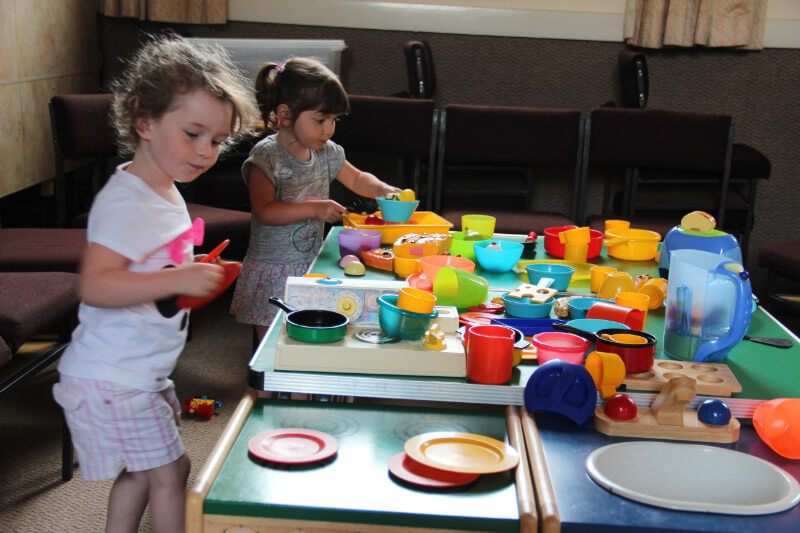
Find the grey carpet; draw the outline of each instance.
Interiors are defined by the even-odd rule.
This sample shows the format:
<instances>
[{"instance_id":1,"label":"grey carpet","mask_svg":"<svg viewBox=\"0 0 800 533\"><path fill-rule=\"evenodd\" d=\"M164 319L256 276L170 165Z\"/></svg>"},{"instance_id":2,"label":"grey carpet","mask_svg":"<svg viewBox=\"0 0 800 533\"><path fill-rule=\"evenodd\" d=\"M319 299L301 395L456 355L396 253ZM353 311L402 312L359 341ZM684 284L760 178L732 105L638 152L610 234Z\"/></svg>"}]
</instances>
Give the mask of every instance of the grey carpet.
<instances>
[{"instance_id":1,"label":"grey carpet","mask_svg":"<svg viewBox=\"0 0 800 533\"><path fill-rule=\"evenodd\" d=\"M57 377L54 365L5 395L0 402L0 532L26 533L95 532L104 530L107 498L112 482L87 482L82 479L76 462L73 480L61 482L61 440L59 411L52 398L50 390ZM182 422L184 442L192 462L189 487L210 453L229 418L246 389L246 368L251 355L251 328L234 322L229 312L230 292L206 307L193 312L193 339L188 342L173 376L179 400L183 402L187 396L206 394L224 403L210 421L185 416ZM147 532L152 529L147 511L139 531Z\"/></svg>"}]
</instances>

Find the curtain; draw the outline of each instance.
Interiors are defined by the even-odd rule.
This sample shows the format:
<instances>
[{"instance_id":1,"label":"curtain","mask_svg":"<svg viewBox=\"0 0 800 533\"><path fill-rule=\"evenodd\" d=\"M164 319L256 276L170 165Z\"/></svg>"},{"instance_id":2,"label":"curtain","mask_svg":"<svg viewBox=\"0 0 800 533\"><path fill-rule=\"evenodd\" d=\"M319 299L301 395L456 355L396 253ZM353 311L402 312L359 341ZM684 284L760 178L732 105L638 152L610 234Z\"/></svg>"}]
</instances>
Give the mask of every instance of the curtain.
<instances>
[{"instance_id":1,"label":"curtain","mask_svg":"<svg viewBox=\"0 0 800 533\"><path fill-rule=\"evenodd\" d=\"M767 0L626 0L624 24L624 41L630 45L647 48L661 48L665 46L691 47L697 46L737 48L747 50L759 50L763 48L764 32L766 18Z\"/></svg>"},{"instance_id":2,"label":"curtain","mask_svg":"<svg viewBox=\"0 0 800 533\"><path fill-rule=\"evenodd\" d=\"M223 24L227 22L228 0L98 0L98 12L108 17L127 17L160 22L205 24Z\"/></svg>"}]
</instances>

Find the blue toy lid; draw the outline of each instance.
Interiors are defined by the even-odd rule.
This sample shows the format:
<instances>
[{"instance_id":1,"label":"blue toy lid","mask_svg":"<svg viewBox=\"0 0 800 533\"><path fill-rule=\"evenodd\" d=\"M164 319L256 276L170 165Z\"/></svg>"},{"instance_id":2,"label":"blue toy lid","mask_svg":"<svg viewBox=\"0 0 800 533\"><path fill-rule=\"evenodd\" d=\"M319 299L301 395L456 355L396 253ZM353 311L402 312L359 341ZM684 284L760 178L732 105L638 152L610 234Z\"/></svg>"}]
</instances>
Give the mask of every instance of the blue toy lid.
<instances>
[{"instance_id":1,"label":"blue toy lid","mask_svg":"<svg viewBox=\"0 0 800 533\"><path fill-rule=\"evenodd\" d=\"M584 425L591 417L597 404L597 390L591 375L584 366L564 362L556 358L538 367L529 378L524 391L524 403L526 410L530 413L537 411L563 416L570 419L579 425Z\"/></svg>"}]
</instances>

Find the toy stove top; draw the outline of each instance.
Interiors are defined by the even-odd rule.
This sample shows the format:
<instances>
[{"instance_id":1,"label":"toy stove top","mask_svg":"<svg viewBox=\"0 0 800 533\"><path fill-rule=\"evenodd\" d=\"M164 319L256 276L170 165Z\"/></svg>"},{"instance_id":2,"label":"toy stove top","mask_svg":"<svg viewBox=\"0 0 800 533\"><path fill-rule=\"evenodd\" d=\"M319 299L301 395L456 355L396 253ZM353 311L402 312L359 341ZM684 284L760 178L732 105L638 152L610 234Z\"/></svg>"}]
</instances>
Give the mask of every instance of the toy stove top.
<instances>
[{"instance_id":1,"label":"toy stove top","mask_svg":"<svg viewBox=\"0 0 800 533\"><path fill-rule=\"evenodd\" d=\"M445 332L444 349L438 350L425 347L422 339L412 341L398 339L387 335L380 329L373 326L348 326L348 332L342 340L329 343L310 343L297 340L288 335L284 323L277 341L274 364L275 370L285 370L338 373L382 374L451 377L466 377L466 359L463 344L455 332Z\"/></svg>"}]
</instances>

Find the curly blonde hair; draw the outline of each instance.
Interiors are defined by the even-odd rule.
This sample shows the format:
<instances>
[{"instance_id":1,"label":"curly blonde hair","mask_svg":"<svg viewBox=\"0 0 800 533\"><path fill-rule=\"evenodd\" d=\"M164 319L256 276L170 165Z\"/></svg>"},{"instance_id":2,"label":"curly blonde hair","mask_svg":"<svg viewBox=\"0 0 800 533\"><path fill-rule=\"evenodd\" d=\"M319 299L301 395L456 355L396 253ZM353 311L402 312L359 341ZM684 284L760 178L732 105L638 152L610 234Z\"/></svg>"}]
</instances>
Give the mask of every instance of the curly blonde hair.
<instances>
[{"instance_id":1,"label":"curly blonde hair","mask_svg":"<svg viewBox=\"0 0 800 533\"><path fill-rule=\"evenodd\" d=\"M157 120L172 108L177 98L197 90L204 90L221 100L232 104L231 138L249 132L258 120L258 111L248 81L235 66L223 48L200 43L192 44L177 36L172 35L167 37L152 37L134 56L124 74L113 83L114 101L112 113L112 122L117 134L117 142L122 153L133 154L140 139L136 131L136 120L145 117Z\"/></svg>"}]
</instances>

